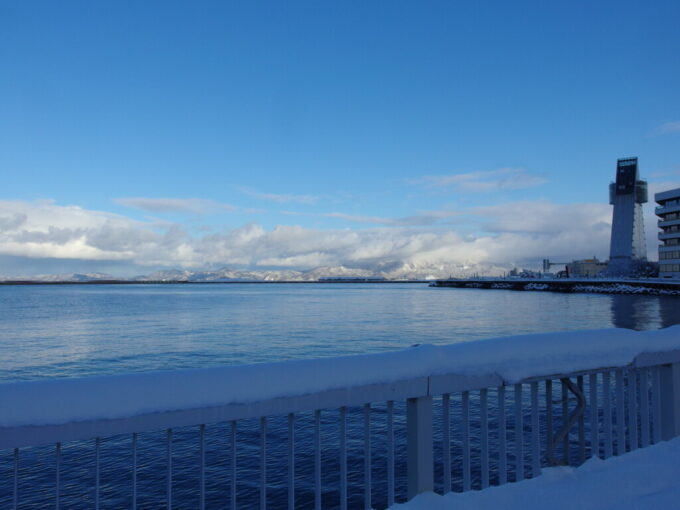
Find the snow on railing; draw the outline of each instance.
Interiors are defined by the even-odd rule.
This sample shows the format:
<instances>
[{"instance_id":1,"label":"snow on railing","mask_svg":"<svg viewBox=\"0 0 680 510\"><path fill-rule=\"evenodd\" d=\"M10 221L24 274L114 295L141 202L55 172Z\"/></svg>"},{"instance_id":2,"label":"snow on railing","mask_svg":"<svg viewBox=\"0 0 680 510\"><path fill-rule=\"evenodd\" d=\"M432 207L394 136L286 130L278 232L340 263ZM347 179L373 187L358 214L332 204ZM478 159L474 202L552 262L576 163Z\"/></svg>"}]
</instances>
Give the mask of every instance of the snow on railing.
<instances>
[{"instance_id":1,"label":"snow on railing","mask_svg":"<svg viewBox=\"0 0 680 510\"><path fill-rule=\"evenodd\" d=\"M7 449L11 483L0 484L0 503L30 502L30 508L39 507L33 493L38 479L32 474L31 484L22 484L20 475L31 469L22 462L24 448L29 466L37 467L31 447L53 444L53 480L42 469L42 481L51 488L51 506L73 497L64 493L62 450L67 443L83 457L91 446L74 442L94 440L94 454L84 464L93 466L94 473L75 476L78 484L92 484L92 506L98 509L102 494L102 450L109 442L117 448L130 448L130 483L106 482L105 497L123 499L123 506L136 508L138 498L165 499L169 509L174 501L195 501L199 509L212 500L229 499L232 508L271 504L277 507L383 507L425 491L469 490L540 474L541 467L559 462L577 464L595 454L606 458L680 434L680 326L656 331L605 330L518 336L443 346L418 346L399 352L208 369L0 384L0 449ZM151 452L165 451L164 495L157 488L139 490L139 477L146 473L139 463L141 432L164 430L164 440ZM197 470L186 452L187 428L198 427ZM230 454L207 464L207 457L215 458L224 449ZM220 489L207 476L208 471L222 482ZM228 437L228 445L216 446L221 437ZM237 447L249 455L237 456Z\"/></svg>"}]
</instances>

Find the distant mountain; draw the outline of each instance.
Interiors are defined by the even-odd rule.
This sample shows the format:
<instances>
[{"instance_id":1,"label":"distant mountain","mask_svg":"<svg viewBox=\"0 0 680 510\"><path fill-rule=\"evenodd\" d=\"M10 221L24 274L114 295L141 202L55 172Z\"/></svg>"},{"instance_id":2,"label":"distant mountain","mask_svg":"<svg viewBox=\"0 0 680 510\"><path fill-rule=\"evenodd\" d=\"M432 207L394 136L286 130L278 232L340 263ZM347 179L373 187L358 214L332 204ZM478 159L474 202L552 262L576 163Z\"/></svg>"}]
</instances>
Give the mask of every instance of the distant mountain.
<instances>
[{"instance_id":1,"label":"distant mountain","mask_svg":"<svg viewBox=\"0 0 680 510\"><path fill-rule=\"evenodd\" d=\"M429 280L453 277L488 276L500 276L510 268L501 266L478 264L471 265L453 264L437 264L395 261L393 262L382 262L371 267L354 268L345 266L322 266L305 271L287 270L235 270L227 268L212 270L186 270L174 269L157 271L146 275L130 278L131 281L156 281L167 282L171 281L190 282L251 281L317 281L321 278L336 277L380 277L390 280ZM0 277L0 281L19 280L54 282L60 281L69 282L80 282L104 280L127 280L102 273L74 273L70 274L41 275L26 277Z\"/></svg>"},{"instance_id":2,"label":"distant mountain","mask_svg":"<svg viewBox=\"0 0 680 510\"><path fill-rule=\"evenodd\" d=\"M430 280L454 277L489 276L500 276L510 268L487 264L470 264L472 265L443 263L436 264L430 263L404 262L388 267L380 275L392 280L404 280L417 279Z\"/></svg>"},{"instance_id":3,"label":"distant mountain","mask_svg":"<svg viewBox=\"0 0 680 510\"><path fill-rule=\"evenodd\" d=\"M53 274L24 276L14 276L10 277L0 276L0 281L31 281L54 282L80 282L104 280L121 280L109 274L101 273L71 273L69 274Z\"/></svg>"},{"instance_id":4,"label":"distant mountain","mask_svg":"<svg viewBox=\"0 0 680 510\"><path fill-rule=\"evenodd\" d=\"M275 271L265 271L231 270L226 268L215 270L192 271L186 270L165 270L157 271L148 275L134 278L135 281L183 281L206 282L212 281L216 282L221 281L273 281L302 280L300 272L291 270Z\"/></svg>"},{"instance_id":5,"label":"distant mountain","mask_svg":"<svg viewBox=\"0 0 680 510\"><path fill-rule=\"evenodd\" d=\"M210 281L316 281L321 278L336 277L382 277L389 280L428 280L455 277L484 276L500 276L509 268L490 265L423 264L398 262L394 263L383 264L374 268L352 268L344 266L324 266L305 271L283 270L233 270L226 268L215 270L196 271L182 270L165 270L134 278L138 281L193 281L197 282Z\"/></svg>"},{"instance_id":6,"label":"distant mountain","mask_svg":"<svg viewBox=\"0 0 680 510\"><path fill-rule=\"evenodd\" d=\"M344 266L323 266L309 270L302 273L303 280L315 281L324 277L363 277L382 276L384 275L368 270L364 269L348 268Z\"/></svg>"}]
</instances>

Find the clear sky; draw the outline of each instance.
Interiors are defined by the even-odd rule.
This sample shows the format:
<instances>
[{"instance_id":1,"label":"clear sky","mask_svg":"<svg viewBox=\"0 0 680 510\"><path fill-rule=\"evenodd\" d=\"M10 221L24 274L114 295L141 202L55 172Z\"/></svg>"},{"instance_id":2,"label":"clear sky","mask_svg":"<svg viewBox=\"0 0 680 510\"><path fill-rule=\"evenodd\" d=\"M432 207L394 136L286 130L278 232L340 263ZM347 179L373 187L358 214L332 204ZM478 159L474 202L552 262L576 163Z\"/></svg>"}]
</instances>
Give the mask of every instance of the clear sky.
<instances>
[{"instance_id":1,"label":"clear sky","mask_svg":"<svg viewBox=\"0 0 680 510\"><path fill-rule=\"evenodd\" d=\"M0 275L99 270L126 275L162 268L242 267L307 269L323 265L374 268L382 264L532 266L542 258L607 257L610 216L607 191L618 157L639 156L641 172L654 192L680 185L680 2L178 2L0 1ZM646 208L650 258L656 258L655 228L650 207Z\"/></svg>"}]
</instances>

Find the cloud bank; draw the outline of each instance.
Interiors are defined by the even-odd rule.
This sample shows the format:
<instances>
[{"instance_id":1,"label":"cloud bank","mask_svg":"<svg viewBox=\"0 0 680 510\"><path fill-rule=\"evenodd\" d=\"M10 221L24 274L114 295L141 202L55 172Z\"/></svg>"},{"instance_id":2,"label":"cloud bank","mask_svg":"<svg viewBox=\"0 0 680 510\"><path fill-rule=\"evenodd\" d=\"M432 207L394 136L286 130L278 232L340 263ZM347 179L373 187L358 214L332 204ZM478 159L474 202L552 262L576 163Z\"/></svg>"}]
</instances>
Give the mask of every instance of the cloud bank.
<instances>
[{"instance_id":1,"label":"cloud bank","mask_svg":"<svg viewBox=\"0 0 680 510\"><path fill-rule=\"evenodd\" d=\"M281 225L269 230L253 223L215 233L191 234L179 225L135 221L124 216L50 202L0 201L0 255L46 259L76 259L86 261L125 261L137 267L193 268L223 266L257 268L284 268L309 269L321 266L341 265L372 270L402 264L423 267L451 264L467 265L482 264L510 265L547 257L580 258L597 253L602 258L608 251L610 207L600 204L582 204L560 205L542 201L512 203L467 211L468 219L479 227L475 235L447 227L418 227L398 226L399 220L388 227L347 230L321 230L292 225Z\"/></svg>"}]
</instances>

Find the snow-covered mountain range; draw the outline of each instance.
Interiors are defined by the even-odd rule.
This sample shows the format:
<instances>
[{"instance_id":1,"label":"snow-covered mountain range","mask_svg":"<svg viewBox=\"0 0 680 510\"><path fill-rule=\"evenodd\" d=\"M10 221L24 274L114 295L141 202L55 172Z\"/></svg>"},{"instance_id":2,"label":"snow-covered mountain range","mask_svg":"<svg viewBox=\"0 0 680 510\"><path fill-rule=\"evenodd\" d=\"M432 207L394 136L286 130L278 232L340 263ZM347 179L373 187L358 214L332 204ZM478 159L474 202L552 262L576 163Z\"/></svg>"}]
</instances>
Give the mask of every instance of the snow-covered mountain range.
<instances>
[{"instance_id":1,"label":"snow-covered mountain range","mask_svg":"<svg viewBox=\"0 0 680 510\"><path fill-rule=\"evenodd\" d=\"M150 281L183 281L203 282L216 281L316 281L320 278L337 277L380 277L390 280L427 280L454 277L487 276L499 276L510 268L494 265L424 264L396 262L398 263L383 263L372 268L354 268L343 266L325 266L303 271L291 270L239 270L227 268L199 270L186 270L176 269L155 271L149 274L130 278L122 278L102 273L51 274L30 276L0 276L0 281L18 280L48 282L77 282L111 280Z\"/></svg>"}]
</instances>

